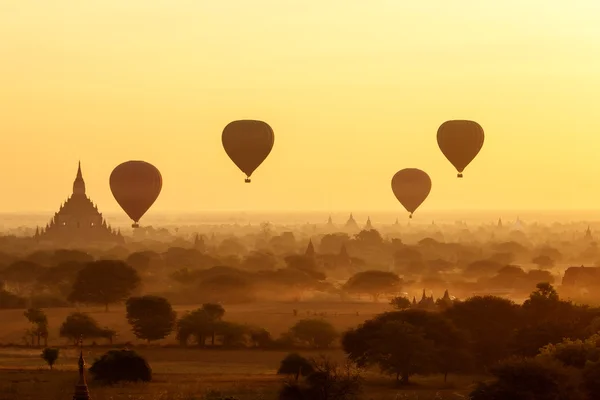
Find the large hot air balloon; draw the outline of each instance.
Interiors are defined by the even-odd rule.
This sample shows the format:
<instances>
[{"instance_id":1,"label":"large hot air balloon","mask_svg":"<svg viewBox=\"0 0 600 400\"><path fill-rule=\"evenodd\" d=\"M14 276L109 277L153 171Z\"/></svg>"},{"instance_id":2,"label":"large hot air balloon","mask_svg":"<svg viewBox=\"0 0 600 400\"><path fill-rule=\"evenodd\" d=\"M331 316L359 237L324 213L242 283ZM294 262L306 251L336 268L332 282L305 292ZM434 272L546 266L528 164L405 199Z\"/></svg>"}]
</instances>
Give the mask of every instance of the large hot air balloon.
<instances>
[{"instance_id":1,"label":"large hot air balloon","mask_svg":"<svg viewBox=\"0 0 600 400\"><path fill-rule=\"evenodd\" d=\"M143 161L127 161L117 166L112 172L109 180L111 190L115 199L121 207L134 222L132 227L139 228L139 221L157 199L162 189L162 177L160 171L153 165Z\"/></svg>"},{"instance_id":2,"label":"large hot air balloon","mask_svg":"<svg viewBox=\"0 0 600 400\"><path fill-rule=\"evenodd\" d=\"M222 135L222 140L223 146L227 154L240 170L246 174L245 183L251 182L250 178L253 172L258 168L271 152L274 142L274 133L271 127L266 123L262 121L250 120L240 120L229 123L224 129Z\"/></svg>"},{"instance_id":3,"label":"large hot air balloon","mask_svg":"<svg viewBox=\"0 0 600 400\"><path fill-rule=\"evenodd\" d=\"M451 120L443 123L439 128L437 134L437 138L438 144L442 152L458 171L457 177L462 178L464 170L477 155L483 146L484 140L484 132L481 126L477 122L466 120Z\"/></svg>"},{"instance_id":4,"label":"large hot air balloon","mask_svg":"<svg viewBox=\"0 0 600 400\"><path fill-rule=\"evenodd\" d=\"M419 169L411 168L399 170L393 177L391 184L394 195L410 214L411 219L412 215L428 196L431 190L432 184L431 180L428 174Z\"/></svg>"}]
</instances>

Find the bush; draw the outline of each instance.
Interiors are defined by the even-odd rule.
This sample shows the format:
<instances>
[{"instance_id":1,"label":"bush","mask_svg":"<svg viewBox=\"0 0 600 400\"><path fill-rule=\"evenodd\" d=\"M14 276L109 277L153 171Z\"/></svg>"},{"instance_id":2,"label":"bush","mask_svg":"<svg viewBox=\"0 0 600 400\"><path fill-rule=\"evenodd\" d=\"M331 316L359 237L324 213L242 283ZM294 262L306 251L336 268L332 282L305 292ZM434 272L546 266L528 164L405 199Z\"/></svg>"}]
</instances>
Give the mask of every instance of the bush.
<instances>
[{"instance_id":1,"label":"bush","mask_svg":"<svg viewBox=\"0 0 600 400\"><path fill-rule=\"evenodd\" d=\"M295 377L295 381L298 381L300 375L305 377L314 372L314 369L310 361L300 355L296 353L290 353L282 360L279 368L276 374L285 375L292 375Z\"/></svg>"},{"instance_id":2,"label":"bush","mask_svg":"<svg viewBox=\"0 0 600 400\"><path fill-rule=\"evenodd\" d=\"M279 393L279 400L355 400L359 398L362 392L362 378L357 370L348 363L341 367L322 356L320 359L311 362L314 371L306 377L306 381L301 383L295 382L286 382Z\"/></svg>"},{"instance_id":3,"label":"bush","mask_svg":"<svg viewBox=\"0 0 600 400\"><path fill-rule=\"evenodd\" d=\"M600 391L600 361L595 363L588 363L583 371L583 385L586 391L589 395L591 399L596 397Z\"/></svg>"},{"instance_id":4,"label":"bush","mask_svg":"<svg viewBox=\"0 0 600 400\"><path fill-rule=\"evenodd\" d=\"M586 399L579 389L577 380L573 371L553 360L537 359L510 359L499 364L490 371L497 379L493 382L480 384L470 395L470 400L489 400L500 399L523 400L527 399L570 400L581 400Z\"/></svg>"},{"instance_id":5,"label":"bush","mask_svg":"<svg viewBox=\"0 0 600 400\"><path fill-rule=\"evenodd\" d=\"M289 330L292 337L312 348L316 348L320 349L327 348L333 343L338 336L338 334L333 326L327 321L319 319L305 319L298 322Z\"/></svg>"},{"instance_id":6,"label":"bush","mask_svg":"<svg viewBox=\"0 0 600 400\"><path fill-rule=\"evenodd\" d=\"M119 382L147 382L151 381L152 371L146 360L134 351L130 350L111 350L103 355L100 359L96 360L89 371L93 375L94 379L106 384L113 384Z\"/></svg>"},{"instance_id":7,"label":"bush","mask_svg":"<svg viewBox=\"0 0 600 400\"><path fill-rule=\"evenodd\" d=\"M58 358L59 354L59 349L55 348L45 348L41 354L42 360L43 358L52 370L53 366Z\"/></svg>"}]
</instances>

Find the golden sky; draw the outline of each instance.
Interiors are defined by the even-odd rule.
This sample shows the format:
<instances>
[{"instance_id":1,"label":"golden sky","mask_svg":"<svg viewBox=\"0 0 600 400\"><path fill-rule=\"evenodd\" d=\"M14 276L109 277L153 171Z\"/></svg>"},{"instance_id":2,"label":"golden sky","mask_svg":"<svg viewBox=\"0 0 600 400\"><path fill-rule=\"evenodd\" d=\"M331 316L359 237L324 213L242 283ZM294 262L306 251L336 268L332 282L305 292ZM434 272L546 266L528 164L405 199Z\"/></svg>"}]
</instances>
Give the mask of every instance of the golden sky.
<instances>
[{"instance_id":1,"label":"golden sky","mask_svg":"<svg viewBox=\"0 0 600 400\"><path fill-rule=\"evenodd\" d=\"M113 167L132 158L151 162L161 170L165 185L153 211L238 210L402 210L389 187L395 171L410 166L429 172L434 188L421 209L596 209L600 200L600 6L599 0L422 0L87 0L6 0L0 2L0 177L2 184L0 211L54 211L70 192L79 158L90 195L105 212L119 209L109 190L108 178ZM253 176L253 184L244 184L244 176L228 159L221 145L221 129L234 119L266 120L276 132L273 152ZM437 126L449 118L478 120L486 132L485 146L460 181L436 145Z\"/></svg>"}]
</instances>

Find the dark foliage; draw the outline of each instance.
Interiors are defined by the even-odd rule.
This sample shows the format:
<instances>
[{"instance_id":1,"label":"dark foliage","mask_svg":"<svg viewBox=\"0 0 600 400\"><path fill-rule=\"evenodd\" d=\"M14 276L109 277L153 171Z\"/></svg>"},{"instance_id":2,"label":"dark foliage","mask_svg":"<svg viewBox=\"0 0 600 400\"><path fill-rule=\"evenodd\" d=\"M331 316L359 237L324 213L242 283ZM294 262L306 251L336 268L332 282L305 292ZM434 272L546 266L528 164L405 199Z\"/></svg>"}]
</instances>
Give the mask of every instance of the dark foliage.
<instances>
[{"instance_id":1,"label":"dark foliage","mask_svg":"<svg viewBox=\"0 0 600 400\"><path fill-rule=\"evenodd\" d=\"M147 382L151 381L152 375L152 371L146 360L135 352L131 350L111 350L103 355L100 359L96 360L89 371L93 375L94 379L106 384L112 384L120 382Z\"/></svg>"}]
</instances>

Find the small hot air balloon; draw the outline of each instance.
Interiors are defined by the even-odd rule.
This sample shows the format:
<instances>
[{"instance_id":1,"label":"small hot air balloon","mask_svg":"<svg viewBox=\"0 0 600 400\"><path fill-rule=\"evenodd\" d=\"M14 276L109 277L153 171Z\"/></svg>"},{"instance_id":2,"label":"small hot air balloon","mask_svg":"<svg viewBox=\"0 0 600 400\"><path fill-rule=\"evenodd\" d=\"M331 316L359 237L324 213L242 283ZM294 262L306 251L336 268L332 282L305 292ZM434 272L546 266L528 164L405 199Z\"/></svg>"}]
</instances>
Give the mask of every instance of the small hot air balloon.
<instances>
[{"instance_id":1,"label":"small hot air balloon","mask_svg":"<svg viewBox=\"0 0 600 400\"><path fill-rule=\"evenodd\" d=\"M134 221L133 228L139 228L139 221L157 199L162 189L162 177L160 171L153 165L143 161L127 161L117 166L112 172L109 180L112 193L117 202L130 218Z\"/></svg>"},{"instance_id":2,"label":"small hot air balloon","mask_svg":"<svg viewBox=\"0 0 600 400\"><path fill-rule=\"evenodd\" d=\"M223 146L227 154L239 169L246 174L245 183L251 183L250 178L254 171L258 168L271 152L274 144L274 133L271 127L266 123L262 121L250 120L240 120L229 123L224 129L222 135L222 140Z\"/></svg>"},{"instance_id":3,"label":"small hot air balloon","mask_svg":"<svg viewBox=\"0 0 600 400\"><path fill-rule=\"evenodd\" d=\"M484 132L481 126L477 122L466 120L451 120L443 123L439 128L437 134L437 140L439 147L444 155L458 171L457 177L462 178L464 169L468 166L477 155L483 146L484 140Z\"/></svg>"},{"instance_id":4,"label":"small hot air balloon","mask_svg":"<svg viewBox=\"0 0 600 400\"><path fill-rule=\"evenodd\" d=\"M431 190L432 184L431 180L428 174L419 169L411 168L399 170L393 177L391 184L394 195L410 214L409 218L412 218L412 215L428 196Z\"/></svg>"}]
</instances>

